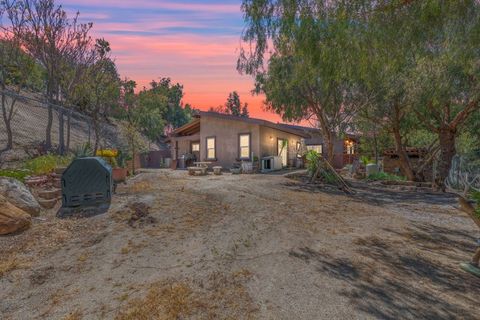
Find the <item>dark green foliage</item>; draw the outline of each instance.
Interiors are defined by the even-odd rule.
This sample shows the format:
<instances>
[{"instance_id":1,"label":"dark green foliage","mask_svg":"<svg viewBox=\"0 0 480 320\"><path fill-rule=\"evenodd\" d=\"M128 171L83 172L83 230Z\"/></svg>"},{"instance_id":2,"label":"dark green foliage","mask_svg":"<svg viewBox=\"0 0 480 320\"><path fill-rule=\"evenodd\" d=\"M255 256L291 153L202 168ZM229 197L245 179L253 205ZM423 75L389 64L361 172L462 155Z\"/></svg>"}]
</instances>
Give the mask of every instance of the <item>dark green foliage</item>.
<instances>
[{"instance_id":1,"label":"dark green foliage","mask_svg":"<svg viewBox=\"0 0 480 320\"><path fill-rule=\"evenodd\" d=\"M401 176L394 175L383 172L377 172L379 173L371 174L366 178L367 180L376 181L380 181L384 180L391 181L405 181L406 179L405 177Z\"/></svg>"},{"instance_id":2,"label":"dark green foliage","mask_svg":"<svg viewBox=\"0 0 480 320\"><path fill-rule=\"evenodd\" d=\"M77 147L73 148L72 153L75 160L77 158L90 157L94 155L94 151L90 143L86 143L76 146Z\"/></svg>"},{"instance_id":3,"label":"dark green foliage","mask_svg":"<svg viewBox=\"0 0 480 320\"><path fill-rule=\"evenodd\" d=\"M156 95L161 96L164 101L164 105L158 104L159 108L162 108L162 116L166 124L167 124L175 128L179 127L187 123L191 120L193 109L189 104L183 106L182 99L184 94L182 85L178 83L174 84L172 83L170 78L161 78L159 82L153 81L150 84L152 88L147 91L151 91Z\"/></svg>"},{"instance_id":4,"label":"dark green foliage","mask_svg":"<svg viewBox=\"0 0 480 320\"><path fill-rule=\"evenodd\" d=\"M255 77L255 91L266 95L267 109L282 115L285 120L316 119L328 146L331 147L331 132L340 136L347 130L355 127L375 142L366 142L365 150L378 157L384 147L395 147L400 157L400 163L410 180L418 178L405 153L406 146L433 146L431 150L439 150L438 183L444 181L455 152L456 137L466 131L470 133L466 138L478 136L478 119L480 111L480 71L478 43L480 43L480 3L475 0L442 0L420 1L382 0L318 1L300 0L292 1L244 0L242 4L246 25L242 38L248 45L241 49L238 64L239 70ZM464 146L468 149L474 144L470 139ZM435 149L435 140L439 146Z\"/></svg>"},{"instance_id":5,"label":"dark green foliage","mask_svg":"<svg viewBox=\"0 0 480 320\"><path fill-rule=\"evenodd\" d=\"M309 150L306 154L307 165L307 169L311 177L316 171L317 172L319 159L321 155L317 152L313 150Z\"/></svg>"},{"instance_id":6,"label":"dark green foliage","mask_svg":"<svg viewBox=\"0 0 480 320\"><path fill-rule=\"evenodd\" d=\"M232 115L245 117L249 117L248 104L246 103L242 105L239 94L235 91L234 91L229 94L229 95L225 104L224 112L222 109L221 111Z\"/></svg>"},{"instance_id":7,"label":"dark green foliage","mask_svg":"<svg viewBox=\"0 0 480 320\"><path fill-rule=\"evenodd\" d=\"M69 156L59 156L51 154L46 155L42 156L25 161L24 168L33 174L38 175L42 175L49 174L53 172L55 168L60 167L65 167L69 165L73 158Z\"/></svg>"},{"instance_id":8,"label":"dark green foliage","mask_svg":"<svg viewBox=\"0 0 480 320\"><path fill-rule=\"evenodd\" d=\"M32 174L30 170L22 169L0 169L0 177L8 177L16 179L22 182L24 182L26 177Z\"/></svg>"},{"instance_id":9,"label":"dark green foliage","mask_svg":"<svg viewBox=\"0 0 480 320\"><path fill-rule=\"evenodd\" d=\"M241 116L243 117L247 117L248 118L249 116L248 105L249 104L245 103L242 108L241 112Z\"/></svg>"},{"instance_id":10,"label":"dark green foliage","mask_svg":"<svg viewBox=\"0 0 480 320\"><path fill-rule=\"evenodd\" d=\"M480 220L480 191L475 191L471 193L471 197L476 203L476 207L475 211L477 218L479 218Z\"/></svg>"}]
</instances>

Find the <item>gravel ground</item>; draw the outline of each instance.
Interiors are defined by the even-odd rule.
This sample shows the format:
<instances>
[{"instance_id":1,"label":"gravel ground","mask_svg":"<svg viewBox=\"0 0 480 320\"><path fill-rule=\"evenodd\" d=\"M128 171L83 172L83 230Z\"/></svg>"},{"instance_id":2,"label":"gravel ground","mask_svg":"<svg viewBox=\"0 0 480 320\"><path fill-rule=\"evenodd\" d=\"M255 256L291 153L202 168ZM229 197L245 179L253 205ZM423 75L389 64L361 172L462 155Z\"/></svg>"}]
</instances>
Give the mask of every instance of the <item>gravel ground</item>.
<instances>
[{"instance_id":1,"label":"gravel ground","mask_svg":"<svg viewBox=\"0 0 480 320\"><path fill-rule=\"evenodd\" d=\"M106 214L86 219L58 220L52 212L44 213L28 231L18 235L0 238L0 319L11 319L295 319L480 319L480 280L460 270L458 264L472 257L478 232L471 221L456 210L454 197L448 195L389 191L358 184L356 196L347 196L331 189L303 184L278 175L234 175L191 177L182 171L154 170L143 172L118 189L110 211Z\"/></svg>"}]
</instances>

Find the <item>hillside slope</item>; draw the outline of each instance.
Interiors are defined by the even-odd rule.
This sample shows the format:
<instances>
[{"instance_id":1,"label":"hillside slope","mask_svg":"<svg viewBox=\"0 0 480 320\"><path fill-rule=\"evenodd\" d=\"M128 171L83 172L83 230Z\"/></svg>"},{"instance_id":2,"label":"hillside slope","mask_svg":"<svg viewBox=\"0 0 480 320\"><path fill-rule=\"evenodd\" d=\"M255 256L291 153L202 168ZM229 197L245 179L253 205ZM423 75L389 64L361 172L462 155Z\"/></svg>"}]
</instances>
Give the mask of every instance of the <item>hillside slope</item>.
<instances>
[{"instance_id":1,"label":"hillside slope","mask_svg":"<svg viewBox=\"0 0 480 320\"><path fill-rule=\"evenodd\" d=\"M5 166L10 162L17 162L29 157L35 156L38 152L37 150L45 140L48 115L48 109L46 104L42 103L38 95L29 93L24 95L24 98L16 102L14 114L11 125L13 134L14 149L0 154L0 167ZM74 149L88 142L94 145L95 139L95 133L92 119L76 112L72 112L70 136L70 149ZM113 119L109 119L109 121L103 121L100 126L100 146L103 148L124 148L128 145L125 133L125 125L120 121ZM52 143L56 147L59 142L59 116L60 110L53 110ZM7 145L7 133L5 124L0 117L0 151ZM140 143L144 149L154 150L158 150L158 146L153 143L149 142L147 138L142 137ZM65 142L67 139L67 116L66 112L64 116L65 122Z\"/></svg>"}]
</instances>

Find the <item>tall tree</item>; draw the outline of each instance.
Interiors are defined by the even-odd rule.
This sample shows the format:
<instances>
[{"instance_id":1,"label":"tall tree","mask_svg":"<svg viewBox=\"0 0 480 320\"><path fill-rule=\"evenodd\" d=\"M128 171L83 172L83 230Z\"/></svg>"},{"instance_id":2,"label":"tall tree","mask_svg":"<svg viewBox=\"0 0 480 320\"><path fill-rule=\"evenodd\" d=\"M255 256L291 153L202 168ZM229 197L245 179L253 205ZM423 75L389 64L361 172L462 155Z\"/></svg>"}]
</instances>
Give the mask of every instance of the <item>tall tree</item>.
<instances>
[{"instance_id":1,"label":"tall tree","mask_svg":"<svg viewBox=\"0 0 480 320\"><path fill-rule=\"evenodd\" d=\"M453 158L456 153L456 138L470 118L480 112L480 53L478 49L480 41L480 4L477 0L437 1L414 2L411 6L411 38L419 45L415 57L415 65L410 74L410 80L407 87L412 108L425 128L437 134L440 145L440 154L436 179L439 186L445 189L445 181L448 175Z\"/></svg>"},{"instance_id":2,"label":"tall tree","mask_svg":"<svg viewBox=\"0 0 480 320\"><path fill-rule=\"evenodd\" d=\"M177 128L189 122L192 115L192 111L191 107L184 106L182 102L183 96L183 86L178 83L173 84L170 78L160 78L159 82L154 80L150 84L150 88L148 90L151 94L162 98L160 99L166 103L159 103L158 106L161 112L164 121L165 121L164 125L171 130L172 129Z\"/></svg>"},{"instance_id":3,"label":"tall tree","mask_svg":"<svg viewBox=\"0 0 480 320\"><path fill-rule=\"evenodd\" d=\"M240 116L248 118L249 116L248 103L244 103L242 107Z\"/></svg>"},{"instance_id":4,"label":"tall tree","mask_svg":"<svg viewBox=\"0 0 480 320\"><path fill-rule=\"evenodd\" d=\"M93 63L89 65L85 72L82 73L82 77L73 94L71 99L80 109L85 114L89 116L92 120L95 138L94 145L95 152L100 146L101 122L105 121L111 110L117 105L120 98L120 94L121 82L114 62L110 57L110 45L105 39L97 39L95 45L90 49L94 51L95 58Z\"/></svg>"},{"instance_id":5,"label":"tall tree","mask_svg":"<svg viewBox=\"0 0 480 320\"><path fill-rule=\"evenodd\" d=\"M27 88L37 90L42 88L43 75L41 69L32 58L25 53L22 47L22 33L27 17L25 7L23 3L19 1L10 0L0 1L0 82L2 119L6 129L7 139L5 150L9 150L13 148L13 141L12 122L16 114L16 107L21 91Z\"/></svg>"},{"instance_id":6,"label":"tall tree","mask_svg":"<svg viewBox=\"0 0 480 320\"><path fill-rule=\"evenodd\" d=\"M256 93L265 93L267 109L280 114L284 120L295 121L315 118L327 145L328 161L334 162L333 143L335 136L346 130L361 101L353 98L357 88L352 80L357 49L358 41L355 35L359 25L355 23L355 3L328 1L280 1L244 0L242 6L247 26L241 39L248 45L241 49L237 70L255 76Z\"/></svg>"},{"instance_id":7,"label":"tall tree","mask_svg":"<svg viewBox=\"0 0 480 320\"><path fill-rule=\"evenodd\" d=\"M148 90L144 88L138 95L138 99L137 104L134 109L134 115L137 119L136 121L139 128L151 141L159 141L164 132L164 128L165 124L164 115L167 111L168 107L168 97L158 93L153 90Z\"/></svg>"},{"instance_id":8,"label":"tall tree","mask_svg":"<svg viewBox=\"0 0 480 320\"><path fill-rule=\"evenodd\" d=\"M66 11L60 5L56 5L54 0L23 0L26 9L27 15L26 25L22 33L24 37L23 46L46 70L46 92L45 94L48 106L48 115L45 140L46 147L50 149L52 146L52 139L51 135L53 120L53 104L61 100L62 93L60 87L64 65L72 51L83 45L88 39L88 32L92 26L91 24L80 24L78 21L79 12L72 19L68 18ZM59 116L60 131L59 129L59 151L63 152L64 146L63 115L60 111Z\"/></svg>"},{"instance_id":9,"label":"tall tree","mask_svg":"<svg viewBox=\"0 0 480 320\"><path fill-rule=\"evenodd\" d=\"M233 90L229 95L225 104L225 113L230 114L237 116L241 116L241 105L240 98L237 92Z\"/></svg>"},{"instance_id":10,"label":"tall tree","mask_svg":"<svg viewBox=\"0 0 480 320\"><path fill-rule=\"evenodd\" d=\"M409 72L414 64L413 53L417 50L408 33L401 31L409 28L409 22L410 12L402 6L386 7L383 2L377 4L372 1L366 1L364 9L373 13L365 16L359 16L359 24L365 26L357 35L360 40L358 63L351 67L358 68L361 75L357 80L361 82L362 93L371 97L358 116L364 120L379 126L391 135L399 160L400 167L409 180L416 180L416 173L410 161L406 150L408 133L418 127L418 122L411 111L406 86L409 80Z\"/></svg>"}]
</instances>

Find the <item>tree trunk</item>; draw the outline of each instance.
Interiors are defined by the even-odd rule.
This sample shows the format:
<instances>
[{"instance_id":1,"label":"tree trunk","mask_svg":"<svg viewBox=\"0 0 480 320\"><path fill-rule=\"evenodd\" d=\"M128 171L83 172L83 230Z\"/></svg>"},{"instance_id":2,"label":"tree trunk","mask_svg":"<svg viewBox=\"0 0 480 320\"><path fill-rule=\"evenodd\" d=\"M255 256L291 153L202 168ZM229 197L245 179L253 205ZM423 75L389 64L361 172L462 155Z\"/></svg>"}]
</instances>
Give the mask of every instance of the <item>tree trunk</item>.
<instances>
[{"instance_id":1,"label":"tree trunk","mask_svg":"<svg viewBox=\"0 0 480 320\"><path fill-rule=\"evenodd\" d=\"M411 165L407 154L404 148L401 135L400 130L398 126L394 125L392 131L393 129L393 134L395 143L396 151L399 158L400 165L403 171L403 172L409 181L415 181L415 174L411 167Z\"/></svg>"},{"instance_id":2,"label":"tree trunk","mask_svg":"<svg viewBox=\"0 0 480 320\"><path fill-rule=\"evenodd\" d=\"M334 166L334 146L333 135L330 133L325 135L325 140L327 147L328 158L327 158L329 163L333 166Z\"/></svg>"},{"instance_id":3,"label":"tree trunk","mask_svg":"<svg viewBox=\"0 0 480 320\"><path fill-rule=\"evenodd\" d=\"M46 135L45 146L47 150L50 150L52 146L51 133L53 118L53 111L51 106L49 104L48 107L48 117L46 129Z\"/></svg>"},{"instance_id":4,"label":"tree trunk","mask_svg":"<svg viewBox=\"0 0 480 320\"><path fill-rule=\"evenodd\" d=\"M326 117L320 112L319 111L316 115L320 125L321 132L324 138L324 141L327 147L327 159L329 163L333 166L334 166L334 147L333 134L326 120Z\"/></svg>"},{"instance_id":5,"label":"tree trunk","mask_svg":"<svg viewBox=\"0 0 480 320\"><path fill-rule=\"evenodd\" d=\"M63 111L64 110L60 109L58 111L58 120L59 127L58 131L59 137L58 141L59 141L58 149L58 153L61 155L64 155L65 151L65 147L64 130L64 116Z\"/></svg>"},{"instance_id":6,"label":"tree trunk","mask_svg":"<svg viewBox=\"0 0 480 320\"><path fill-rule=\"evenodd\" d=\"M71 131L71 109L68 114L67 121L67 130L66 147L66 148L67 153L70 149L70 145Z\"/></svg>"},{"instance_id":7,"label":"tree trunk","mask_svg":"<svg viewBox=\"0 0 480 320\"><path fill-rule=\"evenodd\" d=\"M2 95L2 116L5 124L7 136L7 143L5 148L4 151L11 150L13 147L13 135L11 127L11 119L8 115L9 113L6 106L6 96L3 92Z\"/></svg>"},{"instance_id":8,"label":"tree trunk","mask_svg":"<svg viewBox=\"0 0 480 320\"><path fill-rule=\"evenodd\" d=\"M378 151L378 143L377 138L376 131L375 129L373 134L374 146L374 150L375 164L379 165L378 164L379 160Z\"/></svg>"},{"instance_id":9,"label":"tree trunk","mask_svg":"<svg viewBox=\"0 0 480 320\"><path fill-rule=\"evenodd\" d=\"M94 130L95 140L94 151L94 155L96 155L97 149L98 151L99 145L100 135L98 126L98 122L95 118L94 123Z\"/></svg>"},{"instance_id":10,"label":"tree trunk","mask_svg":"<svg viewBox=\"0 0 480 320\"><path fill-rule=\"evenodd\" d=\"M440 128L439 132L440 152L440 158L437 172L436 177L436 183L444 192L446 188L445 182L448 176L452 161L452 160L456 153L455 142L456 136L456 132L446 125L445 127Z\"/></svg>"},{"instance_id":11,"label":"tree trunk","mask_svg":"<svg viewBox=\"0 0 480 320\"><path fill-rule=\"evenodd\" d=\"M471 264L477 267L480 267L480 248L478 248L475 253L471 261Z\"/></svg>"}]
</instances>

